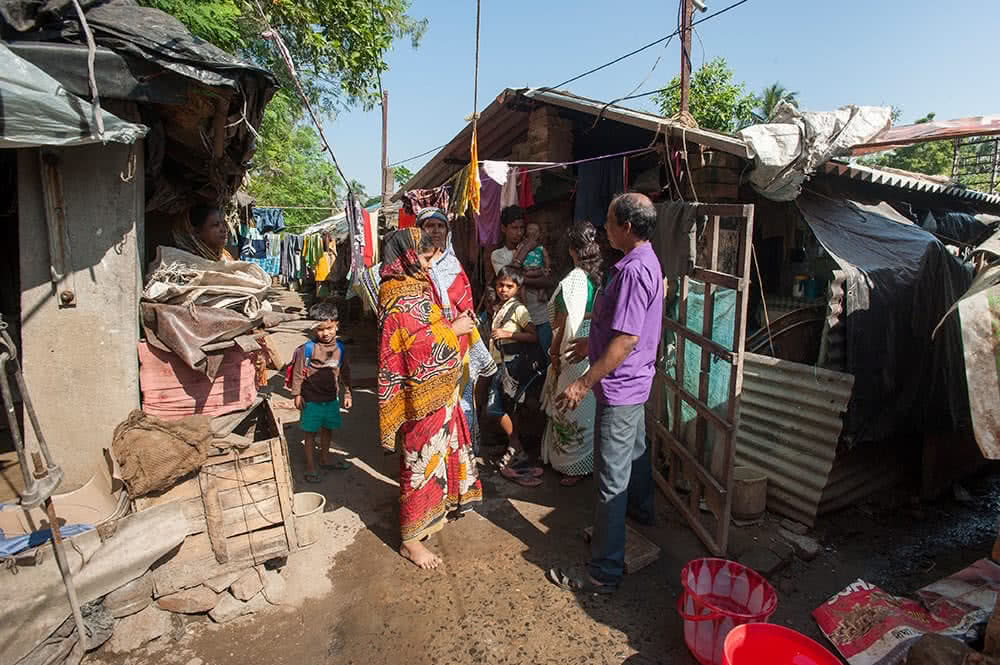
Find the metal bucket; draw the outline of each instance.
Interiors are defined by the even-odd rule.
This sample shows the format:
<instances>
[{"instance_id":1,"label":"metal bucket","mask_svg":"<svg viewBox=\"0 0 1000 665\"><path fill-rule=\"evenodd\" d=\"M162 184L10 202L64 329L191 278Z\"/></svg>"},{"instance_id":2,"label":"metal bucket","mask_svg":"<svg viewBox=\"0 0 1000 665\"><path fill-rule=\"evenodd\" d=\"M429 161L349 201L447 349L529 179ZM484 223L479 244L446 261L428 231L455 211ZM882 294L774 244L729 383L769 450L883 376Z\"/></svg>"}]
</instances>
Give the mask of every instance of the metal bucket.
<instances>
[{"instance_id":1,"label":"metal bucket","mask_svg":"<svg viewBox=\"0 0 1000 665\"><path fill-rule=\"evenodd\" d=\"M314 492L302 492L293 494L293 503L294 527L298 548L305 548L315 543L321 536L323 529L323 513L326 501L325 496Z\"/></svg>"}]
</instances>

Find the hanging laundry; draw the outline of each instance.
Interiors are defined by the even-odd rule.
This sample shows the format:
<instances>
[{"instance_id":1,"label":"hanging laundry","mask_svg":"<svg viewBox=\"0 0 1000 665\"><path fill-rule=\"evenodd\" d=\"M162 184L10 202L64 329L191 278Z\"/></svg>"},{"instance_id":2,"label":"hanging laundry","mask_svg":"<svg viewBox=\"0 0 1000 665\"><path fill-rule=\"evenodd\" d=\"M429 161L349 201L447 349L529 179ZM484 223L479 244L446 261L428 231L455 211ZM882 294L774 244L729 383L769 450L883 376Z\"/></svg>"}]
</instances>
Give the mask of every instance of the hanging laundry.
<instances>
[{"instance_id":1,"label":"hanging laundry","mask_svg":"<svg viewBox=\"0 0 1000 665\"><path fill-rule=\"evenodd\" d=\"M281 263L279 257L266 257L264 258L251 258L247 260L247 262L254 263L263 269L265 273L272 276L281 274Z\"/></svg>"},{"instance_id":2,"label":"hanging laundry","mask_svg":"<svg viewBox=\"0 0 1000 665\"><path fill-rule=\"evenodd\" d=\"M364 244L362 256L363 260L364 267L370 267L374 264L375 250L375 236L372 224L371 216L368 210L361 208L360 213L362 220L364 232Z\"/></svg>"},{"instance_id":3,"label":"hanging laundry","mask_svg":"<svg viewBox=\"0 0 1000 665\"><path fill-rule=\"evenodd\" d=\"M501 210L511 206L518 205L518 199L517 186L519 171L518 167L509 167L505 182L502 184L500 202L500 206Z\"/></svg>"},{"instance_id":4,"label":"hanging laundry","mask_svg":"<svg viewBox=\"0 0 1000 665\"><path fill-rule=\"evenodd\" d=\"M364 266L364 257L365 231L364 222L361 212L362 208L355 198L353 192L349 191L345 207L350 243L350 256L352 269L351 282L352 289L356 286L358 278L358 269Z\"/></svg>"},{"instance_id":5,"label":"hanging laundry","mask_svg":"<svg viewBox=\"0 0 1000 665\"><path fill-rule=\"evenodd\" d=\"M466 215L468 208L469 202L468 198L469 166L465 166L455 177L454 194L450 211L457 216L461 217Z\"/></svg>"},{"instance_id":6,"label":"hanging laundry","mask_svg":"<svg viewBox=\"0 0 1000 665\"><path fill-rule=\"evenodd\" d=\"M493 247L499 244L501 232L500 226L502 182L498 182L493 175L497 175L506 181L507 169L506 163L486 162L481 170L481 198L480 213L474 215L479 243L483 247ZM487 169L485 164L502 164L502 168Z\"/></svg>"},{"instance_id":7,"label":"hanging laundry","mask_svg":"<svg viewBox=\"0 0 1000 665\"><path fill-rule=\"evenodd\" d=\"M313 234L306 237L305 248L303 254L305 264L311 269L315 268L323 254L322 239L319 234Z\"/></svg>"},{"instance_id":8,"label":"hanging laundry","mask_svg":"<svg viewBox=\"0 0 1000 665\"><path fill-rule=\"evenodd\" d=\"M405 209L399 209L397 228L402 229L409 228L415 225L416 221L416 216L405 211Z\"/></svg>"},{"instance_id":9,"label":"hanging laundry","mask_svg":"<svg viewBox=\"0 0 1000 665\"><path fill-rule=\"evenodd\" d=\"M613 197L624 192L624 171L622 157L578 164L575 209L575 221L589 221L597 227L605 226L608 207Z\"/></svg>"},{"instance_id":10,"label":"hanging laundry","mask_svg":"<svg viewBox=\"0 0 1000 665\"><path fill-rule=\"evenodd\" d=\"M261 232L272 231L282 231L285 227L283 210L279 208L255 208L252 209L252 214L256 224L257 229Z\"/></svg>"},{"instance_id":11,"label":"hanging laundry","mask_svg":"<svg viewBox=\"0 0 1000 665\"><path fill-rule=\"evenodd\" d=\"M470 167L468 176L467 193L469 204L475 214L480 212L481 194L481 183L478 165L479 162L478 157L477 132L475 125L473 127L470 151Z\"/></svg>"},{"instance_id":12,"label":"hanging laundry","mask_svg":"<svg viewBox=\"0 0 1000 665\"><path fill-rule=\"evenodd\" d=\"M327 280L333 264L328 253L324 253L319 260L316 266L315 275L315 282L323 282Z\"/></svg>"},{"instance_id":13,"label":"hanging laundry","mask_svg":"<svg viewBox=\"0 0 1000 665\"><path fill-rule=\"evenodd\" d=\"M522 209L527 210L535 205L530 182L530 175L526 169L520 169L518 176L518 204Z\"/></svg>"},{"instance_id":14,"label":"hanging laundry","mask_svg":"<svg viewBox=\"0 0 1000 665\"><path fill-rule=\"evenodd\" d=\"M430 207L448 210L450 201L450 187L447 185L443 185L432 189L425 189L411 190L403 194L404 203L403 201L404 208L415 216L423 209Z\"/></svg>"},{"instance_id":15,"label":"hanging laundry","mask_svg":"<svg viewBox=\"0 0 1000 665\"><path fill-rule=\"evenodd\" d=\"M266 233L267 247L267 257L281 257L281 235L277 233Z\"/></svg>"}]
</instances>

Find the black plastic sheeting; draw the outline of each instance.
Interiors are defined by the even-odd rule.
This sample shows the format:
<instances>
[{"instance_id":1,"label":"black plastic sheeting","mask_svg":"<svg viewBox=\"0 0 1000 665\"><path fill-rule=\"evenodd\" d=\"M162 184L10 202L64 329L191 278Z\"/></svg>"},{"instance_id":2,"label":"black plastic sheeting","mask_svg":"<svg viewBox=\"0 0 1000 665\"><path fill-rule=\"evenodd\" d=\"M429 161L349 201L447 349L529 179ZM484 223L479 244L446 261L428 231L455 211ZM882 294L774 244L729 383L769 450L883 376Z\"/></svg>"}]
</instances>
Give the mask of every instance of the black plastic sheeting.
<instances>
[{"instance_id":1,"label":"black plastic sheeting","mask_svg":"<svg viewBox=\"0 0 1000 665\"><path fill-rule=\"evenodd\" d=\"M957 243L969 245L977 245L989 235L991 227L977 219L975 215L961 212L920 211L917 215L918 224L923 229L934 234L945 243Z\"/></svg>"},{"instance_id":2,"label":"black plastic sheeting","mask_svg":"<svg viewBox=\"0 0 1000 665\"><path fill-rule=\"evenodd\" d=\"M98 45L110 48L119 53L155 62L167 69L210 86L238 87L240 76L250 70L270 80L273 87L276 83L274 77L267 71L241 61L212 44L193 36L180 21L160 10L140 6L131 0L81 0L80 4ZM46 3L35 0L1 0L0 5L0 20L4 38L85 43L73 4L68 0L50 0Z\"/></svg>"},{"instance_id":3,"label":"black plastic sheeting","mask_svg":"<svg viewBox=\"0 0 1000 665\"><path fill-rule=\"evenodd\" d=\"M842 321L846 327L847 371L855 376L852 399L845 417L843 439L848 445L883 440L901 433L955 428L970 424L960 327L954 316L931 339L934 328L950 306L967 290L972 280L972 268L952 255L938 239L919 227L901 224L849 202L803 193L795 202L819 241L847 274Z\"/></svg>"},{"instance_id":4,"label":"black plastic sheeting","mask_svg":"<svg viewBox=\"0 0 1000 665\"><path fill-rule=\"evenodd\" d=\"M256 147L256 130L260 125L265 107L277 88L277 79L267 71L240 60L208 42L193 36L180 21L157 9L140 7L132 0L80 0L87 20L98 46L108 49L123 60L131 75L119 77L125 85L133 78L143 89L133 89L122 100L136 103L142 124L149 128L144 143L145 155L146 211L178 216L193 205L220 205L238 191ZM86 42L74 8L70 0L0 0L0 37L12 44L41 44L66 47L65 59L79 60L79 47ZM99 61L106 66L96 77L120 75L120 64L105 53ZM25 48L22 57L44 60L58 57L49 49ZM216 153L214 141L217 121L224 122L222 152ZM77 73L63 86L81 83ZM68 69L54 67L53 76ZM89 91L76 94L89 98Z\"/></svg>"}]
</instances>

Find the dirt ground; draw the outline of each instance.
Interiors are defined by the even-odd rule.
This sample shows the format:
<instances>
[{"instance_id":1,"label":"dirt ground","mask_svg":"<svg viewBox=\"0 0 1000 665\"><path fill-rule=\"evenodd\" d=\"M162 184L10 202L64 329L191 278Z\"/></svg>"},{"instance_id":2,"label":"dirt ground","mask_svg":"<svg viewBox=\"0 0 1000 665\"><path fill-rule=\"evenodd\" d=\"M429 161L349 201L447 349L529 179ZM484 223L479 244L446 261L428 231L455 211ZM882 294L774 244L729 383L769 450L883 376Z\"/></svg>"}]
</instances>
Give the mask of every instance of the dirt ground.
<instances>
[{"instance_id":1,"label":"dirt ground","mask_svg":"<svg viewBox=\"0 0 1000 665\"><path fill-rule=\"evenodd\" d=\"M183 635L165 636L126 656L96 651L85 662L125 665L160 663L183 665L442 663L666 663L686 665L695 662L686 649L676 607L681 566L707 553L664 499L659 501L657 526L640 530L663 549L659 561L625 579L617 594L609 597L578 597L555 588L542 577L547 567L582 564L588 555L580 533L590 522L595 490L592 480L567 489L548 471L542 488L521 488L496 475L484 479L485 502L479 511L448 525L429 544L446 562L439 571L420 571L397 555L398 455L387 456L378 448L373 326L354 324L343 328L356 380L355 404L333 444L353 465L346 471L327 471L320 485L307 485L302 476L302 437L284 391L273 390L289 443L297 491L320 491L326 498L326 533L318 544L290 556L283 573L289 585L288 606L218 626L205 617L187 617ZM809 563L793 558L771 578L780 598L773 620L824 641L810 615L812 609L859 577L895 593L906 594L990 554L1000 502L1000 474L993 472L966 482L973 501L961 503L952 499L920 504L904 488L821 520L811 533L825 548ZM737 559L754 547L775 547L776 524L771 520L755 528L732 528L731 558ZM274 336L286 357L303 339L303 323L288 324Z\"/></svg>"}]
</instances>

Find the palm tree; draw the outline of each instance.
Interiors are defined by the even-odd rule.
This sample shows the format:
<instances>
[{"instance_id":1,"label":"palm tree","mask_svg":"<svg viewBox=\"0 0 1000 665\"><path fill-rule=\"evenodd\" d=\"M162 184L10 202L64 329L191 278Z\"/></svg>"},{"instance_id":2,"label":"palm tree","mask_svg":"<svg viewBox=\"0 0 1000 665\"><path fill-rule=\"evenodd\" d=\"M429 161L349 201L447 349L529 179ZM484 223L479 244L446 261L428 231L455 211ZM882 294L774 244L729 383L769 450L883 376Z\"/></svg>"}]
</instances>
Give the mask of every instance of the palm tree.
<instances>
[{"instance_id":1,"label":"palm tree","mask_svg":"<svg viewBox=\"0 0 1000 665\"><path fill-rule=\"evenodd\" d=\"M765 88L759 96L759 104L754 113L755 119L759 122L767 122L771 117L780 102L785 102L797 108L798 107L797 92L788 90L778 82L775 83Z\"/></svg>"}]
</instances>

